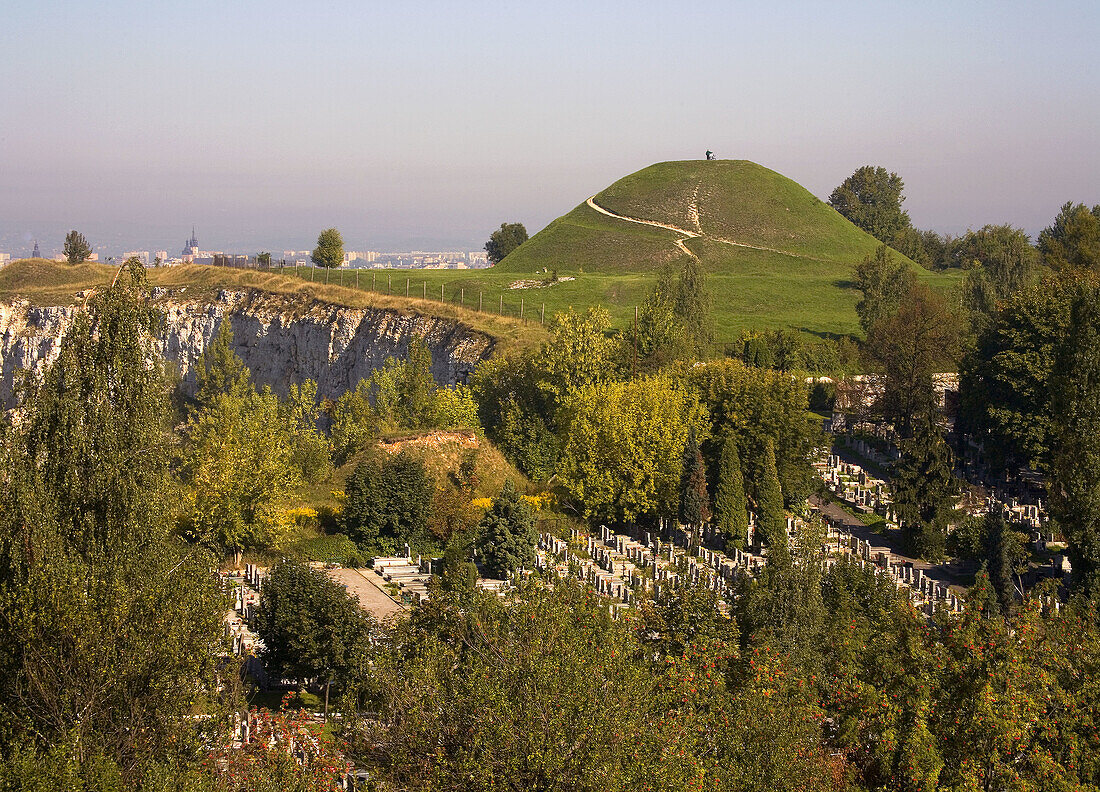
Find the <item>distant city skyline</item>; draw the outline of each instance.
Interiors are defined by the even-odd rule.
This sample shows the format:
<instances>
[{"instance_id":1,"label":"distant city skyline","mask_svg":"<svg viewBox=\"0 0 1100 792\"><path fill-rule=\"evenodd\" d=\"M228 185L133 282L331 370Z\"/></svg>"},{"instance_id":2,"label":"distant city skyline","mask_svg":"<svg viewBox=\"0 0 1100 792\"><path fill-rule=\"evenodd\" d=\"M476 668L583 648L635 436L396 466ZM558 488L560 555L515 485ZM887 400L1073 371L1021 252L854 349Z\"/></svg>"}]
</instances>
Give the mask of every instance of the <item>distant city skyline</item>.
<instances>
[{"instance_id":1,"label":"distant city skyline","mask_svg":"<svg viewBox=\"0 0 1100 792\"><path fill-rule=\"evenodd\" d=\"M179 249L193 223L206 246L243 252L310 248L321 228L338 227L351 250L478 250L500 222L522 221L532 234L618 178L660 160L717 157L752 160L798 181L822 199L860 164L882 165L905 179L906 208L916 226L954 234L989 223L1012 223L1035 237L1066 201L1100 203L1100 74L1094 44L1100 37L1100 4L1092 2L911 3L699 2L680 7L652 2L446 3L418 0L398 4L254 2L142 3L126 0L95 4L18 0L6 4L0 56L0 249L19 256L38 240L44 252L59 249L69 228L82 231L97 251Z\"/></svg>"}]
</instances>

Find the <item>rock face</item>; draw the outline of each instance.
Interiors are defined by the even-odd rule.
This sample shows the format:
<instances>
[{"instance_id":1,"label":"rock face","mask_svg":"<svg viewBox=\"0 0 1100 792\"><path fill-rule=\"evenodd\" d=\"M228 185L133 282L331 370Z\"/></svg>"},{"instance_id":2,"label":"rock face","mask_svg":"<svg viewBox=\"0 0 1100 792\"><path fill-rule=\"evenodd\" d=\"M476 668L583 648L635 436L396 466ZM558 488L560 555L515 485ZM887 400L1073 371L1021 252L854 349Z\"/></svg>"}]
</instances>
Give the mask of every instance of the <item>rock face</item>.
<instances>
[{"instance_id":1,"label":"rock face","mask_svg":"<svg viewBox=\"0 0 1100 792\"><path fill-rule=\"evenodd\" d=\"M284 395L289 386L313 378L322 396L337 397L381 366L386 357L404 358L411 341L424 341L432 354L432 373L439 384L450 385L464 381L480 361L493 351L494 339L455 320L377 308L358 309L261 292L221 291L214 301L187 300L184 294L154 290L154 301L164 313L165 323L157 343L164 358L179 365L185 391L194 388L194 366L225 320L231 322L235 350L252 372L253 381ZM40 371L58 355L60 338L80 308L71 306L39 307L19 302L0 305L0 403L5 409L14 405L16 384L25 371Z\"/></svg>"}]
</instances>

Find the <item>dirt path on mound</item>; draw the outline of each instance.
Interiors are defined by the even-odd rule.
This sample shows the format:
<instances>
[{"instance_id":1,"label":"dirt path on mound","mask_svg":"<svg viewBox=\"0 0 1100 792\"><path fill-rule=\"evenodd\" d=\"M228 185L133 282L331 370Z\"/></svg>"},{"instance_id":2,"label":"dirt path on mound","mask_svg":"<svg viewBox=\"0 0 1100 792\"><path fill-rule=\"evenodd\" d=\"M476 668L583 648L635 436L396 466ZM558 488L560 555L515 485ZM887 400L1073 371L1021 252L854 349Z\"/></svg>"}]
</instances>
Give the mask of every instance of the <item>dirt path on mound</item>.
<instances>
[{"instance_id":1,"label":"dirt path on mound","mask_svg":"<svg viewBox=\"0 0 1100 792\"><path fill-rule=\"evenodd\" d=\"M674 241L675 245L688 255L699 259L684 243L688 239L700 238L732 246L779 254L792 257L816 261L827 261L823 259L768 247L755 245L707 235L699 231L692 231L668 224L622 215L601 206L595 202L595 195L585 201L589 207L602 214L612 218L624 221L672 231L682 236ZM699 225L699 216L696 198L694 193L693 198L689 211L695 224Z\"/></svg>"}]
</instances>

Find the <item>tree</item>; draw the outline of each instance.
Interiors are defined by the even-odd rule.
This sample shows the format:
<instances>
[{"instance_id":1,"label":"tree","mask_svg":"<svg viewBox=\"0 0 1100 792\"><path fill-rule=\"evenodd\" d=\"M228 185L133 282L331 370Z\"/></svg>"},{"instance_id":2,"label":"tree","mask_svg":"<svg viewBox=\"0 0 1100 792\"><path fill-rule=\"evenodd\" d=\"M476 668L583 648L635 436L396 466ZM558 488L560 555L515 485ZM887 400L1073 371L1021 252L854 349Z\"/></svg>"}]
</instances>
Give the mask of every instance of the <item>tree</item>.
<instances>
[{"instance_id":1,"label":"tree","mask_svg":"<svg viewBox=\"0 0 1100 792\"><path fill-rule=\"evenodd\" d=\"M685 338L689 345L689 351L695 358L706 358L710 356L714 340L713 297L708 287L706 273L700 260L694 256L687 256L678 274L675 294L674 313L684 329Z\"/></svg>"},{"instance_id":2,"label":"tree","mask_svg":"<svg viewBox=\"0 0 1100 792\"><path fill-rule=\"evenodd\" d=\"M331 268L339 267L343 262L344 255L343 240L339 231L335 228L330 228L323 231L319 234L316 248L312 251L311 260L317 266Z\"/></svg>"},{"instance_id":3,"label":"tree","mask_svg":"<svg viewBox=\"0 0 1100 792\"><path fill-rule=\"evenodd\" d=\"M238 396L223 393L214 395L209 403L195 411L183 431L185 440L182 469L185 484L186 531L190 537L220 552L230 551L237 558L246 549L278 546L291 526L285 522L280 506L290 490L302 480L301 469L295 462L295 442L284 418L277 398L266 388L263 393Z\"/></svg>"},{"instance_id":4,"label":"tree","mask_svg":"<svg viewBox=\"0 0 1100 792\"><path fill-rule=\"evenodd\" d=\"M197 548L181 548L172 535L168 381L154 354L155 334L161 320L150 303L144 270L136 261L125 264L111 285L99 291L63 334L58 357L29 389L17 425L8 423L0 434L4 486L0 488L0 750L3 765L18 746L67 757L94 777L96 762L129 780L151 762L185 761L204 743L206 727L191 719L196 707L218 708L225 602L208 554ZM112 789L122 786L116 774Z\"/></svg>"},{"instance_id":5,"label":"tree","mask_svg":"<svg viewBox=\"0 0 1100 792\"><path fill-rule=\"evenodd\" d=\"M1100 590L1100 291L1094 283L1082 282L1076 288L1072 298L1068 331L1057 352L1055 367L1051 379L1051 392L1054 435L1051 492L1052 515L1061 527L1069 543L1069 554L1075 578L1084 589L1094 594Z\"/></svg>"},{"instance_id":6,"label":"tree","mask_svg":"<svg viewBox=\"0 0 1100 792\"><path fill-rule=\"evenodd\" d=\"M881 372L882 394L878 401L878 408L885 419L891 421L902 438L908 438L937 423L938 408L935 390L935 374L953 369L957 364L963 329L959 316L948 305L942 296L921 284L913 287L897 311L872 325L865 346L866 359L870 367Z\"/></svg>"},{"instance_id":7,"label":"tree","mask_svg":"<svg viewBox=\"0 0 1100 792\"><path fill-rule=\"evenodd\" d=\"M1039 234L1038 247L1046 264L1057 269L1100 270L1100 203L1090 209L1083 204L1066 202L1052 224Z\"/></svg>"},{"instance_id":8,"label":"tree","mask_svg":"<svg viewBox=\"0 0 1100 792\"><path fill-rule=\"evenodd\" d=\"M219 324L217 332L210 345L202 353L195 364L196 401L201 405L209 404L218 394L224 394L234 398L243 398L254 391L250 378L250 371L233 349L234 336L229 318L225 317Z\"/></svg>"},{"instance_id":9,"label":"tree","mask_svg":"<svg viewBox=\"0 0 1100 792\"><path fill-rule=\"evenodd\" d=\"M422 462L406 450L394 455L374 456L360 463L352 473L345 486L346 500L343 515L344 531L366 552L397 552L403 543L411 543L424 535L427 524L434 492L434 486Z\"/></svg>"},{"instance_id":10,"label":"tree","mask_svg":"<svg viewBox=\"0 0 1100 792\"><path fill-rule=\"evenodd\" d=\"M776 463L774 442L769 438L765 444L765 450L757 474L755 491L758 519L758 529L768 549L768 562L783 566L789 563L790 557L789 553L786 517Z\"/></svg>"},{"instance_id":11,"label":"tree","mask_svg":"<svg viewBox=\"0 0 1100 792\"><path fill-rule=\"evenodd\" d=\"M969 231L953 244L953 254L959 266L969 270L964 296L964 303L969 310L990 314L996 304L1028 285L1034 279L1038 264L1038 253L1023 230L1009 225L986 225L977 232Z\"/></svg>"},{"instance_id":12,"label":"tree","mask_svg":"<svg viewBox=\"0 0 1100 792\"><path fill-rule=\"evenodd\" d=\"M736 360L724 359L701 365L683 366L672 370L673 379L682 381L687 390L702 403L709 415L711 436L720 438L732 432L737 436L741 455L746 461L763 459L767 442L772 442L782 490L789 503L799 503L811 494L813 487L813 471L808 460L822 441L820 423L808 421L806 416L809 389L803 378L790 376L773 370L751 368ZM703 449L710 469L716 468L715 447L704 442Z\"/></svg>"},{"instance_id":13,"label":"tree","mask_svg":"<svg viewBox=\"0 0 1100 792\"><path fill-rule=\"evenodd\" d=\"M705 424L705 413L693 394L663 376L593 386L581 390L565 409L569 416L558 476L564 487L580 504L586 516L618 523L631 523L642 517L674 516L678 506L683 452L691 425L699 432Z\"/></svg>"},{"instance_id":14,"label":"tree","mask_svg":"<svg viewBox=\"0 0 1100 792\"><path fill-rule=\"evenodd\" d=\"M1016 594L1013 576L1019 564L1027 560L1029 554L1021 535L1012 530L1005 520L1001 509L997 507L990 510L985 517L984 554L990 581L996 592L1003 612L1009 612L1016 604Z\"/></svg>"},{"instance_id":15,"label":"tree","mask_svg":"<svg viewBox=\"0 0 1100 792\"><path fill-rule=\"evenodd\" d=\"M398 384L398 397L400 401L403 424L411 429L431 424L431 410L437 386L431 371L432 359L431 352L425 343L418 340L410 343L405 361Z\"/></svg>"},{"instance_id":16,"label":"tree","mask_svg":"<svg viewBox=\"0 0 1100 792\"><path fill-rule=\"evenodd\" d=\"M92 250L86 238L80 233L75 230L71 230L66 236L63 251L69 263L82 263L91 255Z\"/></svg>"},{"instance_id":17,"label":"tree","mask_svg":"<svg viewBox=\"0 0 1100 792\"><path fill-rule=\"evenodd\" d=\"M683 466L680 489L679 515L681 522L695 529L700 529L710 518L709 498L707 493L706 470L696 437L694 428L690 427L683 455Z\"/></svg>"},{"instance_id":18,"label":"tree","mask_svg":"<svg viewBox=\"0 0 1100 792\"><path fill-rule=\"evenodd\" d=\"M904 200L902 193L904 184L900 177L882 167L862 166L837 187L830 196L828 203L851 222L885 244L889 244L898 233L910 225L909 215L900 207Z\"/></svg>"},{"instance_id":19,"label":"tree","mask_svg":"<svg viewBox=\"0 0 1100 792\"><path fill-rule=\"evenodd\" d=\"M895 313L912 289L916 280L907 262L896 260L887 245L880 245L873 256L866 257L855 269L855 281L863 296L855 308L865 334L869 334L875 323Z\"/></svg>"},{"instance_id":20,"label":"tree","mask_svg":"<svg viewBox=\"0 0 1100 792\"><path fill-rule=\"evenodd\" d=\"M257 619L257 632L264 644L262 657L269 673L276 678L328 681L329 675L340 686L357 680L366 671L370 652L371 621L355 597L321 571L292 560L285 560L272 567L264 581Z\"/></svg>"},{"instance_id":21,"label":"tree","mask_svg":"<svg viewBox=\"0 0 1100 792\"><path fill-rule=\"evenodd\" d=\"M502 223L500 229L493 232L484 247L488 255L488 260L493 264L498 263L528 239L528 233L523 223Z\"/></svg>"},{"instance_id":22,"label":"tree","mask_svg":"<svg viewBox=\"0 0 1100 792\"><path fill-rule=\"evenodd\" d=\"M715 497L715 510L716 526L731 547L743 547L747 538L748 520L748 506L744 488L744 480L736 437L729 433L722 443Z\"/></svg>"},{"instance_id":23,"label":"tree","mask_svg":"<svg viewBox=\"0 0 1100 792\"><path fill-rule=\"evenodd\" d=\"M1048 275L1041 283L1023 289L1000 304L980 329L976 345L963 359L960 369L958 428L982 444L986 460L998 470L1013 470L1025 464L1043 470L1049 469L1056 425L1051 400L1050 382L1058 350L1069 331L1071 302L1075 286L1071 278Z\"/></svg>"},{"instance_id":24,"label":"tree","mask_svg":"<svg viewBox=\"0 0 1100 792\"><path fill-rule=\"evenodd\" d=\"M601 306L594 306L579 314L571 308L565 312L555 313L550 323L551 339L541 347L539 357L538 386L548 397L548 408L552 411L558 409L582 390L592 385L613 380L618 372L616 356L619 349L617 341L606 334L611 325L610 313Z\"/></svg>"},{"instance_id":25,"label":"tree","mask_svg":"<svg viewBox=\"0 0 1100 792\"><path fill-rule=\"evenodd\" d=\"M257 264L262 267L267 267L271 266L271 253L265 251L257 254Z\"/></svg>"},{"instance_id":26,"label":"tree","mask_svg":"<svg viewBox=\"0 0 1100 792\"><path fill-rule=\"evenodd\" d=\"M512 481L508 479L480 524L480 539L478 549L488 572L495 577L505 579L522 568L533 568L538 540L534 511L522 500Z\"/></svg>"},{"instance_id":27,"label":"tree","mask_svg":"<svg viewBox=\"0 0 1100 792\"><path fill-rule=\"evenodd\" d=\"M955 513L955 496L959 488L953 473L954 464L952 452L938 432L933 429L924 429L917 436L899 442L901 457L896 466L892 483L894 506L908 553L932 561L940 560L944 557L948 523Z\"/></svg>"}]
</instances>

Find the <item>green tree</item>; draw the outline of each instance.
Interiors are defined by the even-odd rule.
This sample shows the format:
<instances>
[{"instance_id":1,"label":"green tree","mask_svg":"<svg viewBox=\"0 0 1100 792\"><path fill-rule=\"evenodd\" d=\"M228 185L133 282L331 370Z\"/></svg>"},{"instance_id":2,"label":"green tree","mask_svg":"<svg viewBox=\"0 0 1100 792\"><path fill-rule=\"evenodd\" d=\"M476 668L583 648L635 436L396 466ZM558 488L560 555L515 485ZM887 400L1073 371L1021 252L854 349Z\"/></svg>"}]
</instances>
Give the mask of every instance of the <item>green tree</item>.
<instances>
[{"instance_id":1,"label":"green tree","mask_svg":"<svg viewBox=\"0 0 1100 792\"><path fill-rule=\"evenodd\" d=\"M871 327L864 349L868 365L881 373L882 394L878 401L878 408L884 418L892 422L902 438L909 438L936 425L938 413L938 401L935 389L935 374L955 369L960 351L963 328L959 315L946 302L942 296L920 284L910 291L902 305L892 314L878 321Z\"/></svg>"},{"instance_id":2,"label":"green tree","mask_svg":"<svg viewBox=\"0 0 1100 792\"><path fill-rule=\"evenodd\" d=\"M276 678L327 681L331 678L339 687L353 682L367 672L372 626L369 615L361 609L357 599L323 572L292 560L285 560L272 567L264 581L256 624L257 632L264 645L262 658L269 673Z\"/></svg>"},{"instance_id":3,"label":"green tree","mask_svg":"<svg viewBox=\"0 0 1100 792\"><path fill-rule=\"evenodd\" d=\"M863 295L856 307L863 333L868 334L876 323L894 314L912 291L915 281L912 270L907 263L896 259L886 245L881 245L872 256L868 256L855 268L855 283Z\"/></svg>"},{"instance_id":4,"label":"green tree","mask_svg":"<svg viewBox=\"0 0 1100 792\"><path fill-rule=\"evenodd\" d=\"M224 394L234 398L243 398L254 391L250 378L250 372L233 348L234 337L229 317L224 317L210 345L206 348L195 363L196 401L201 405L209 404L217 394Z\"/></svg>"},{"instance_id":5,"label":"green tree","mask_svg":"<svg viewBox=\"0 0 1100 792\"><path fill-rule=\"evenodd\" d=\"M687 256L678 274L675 295L674 312L684 329L685 337L689 345L689 352L696 358L707 358L711 355L715 333L713 313L713 296L708 288L706 272L700 260L694 256Z\"/></svg>"},{"instance_id":6,"label":"green tree","mask_svg":"<svg viewBox=\"0 0 1100 792\"><path fill-rule=\"evenodd\" d=\"M493 232L484 247L488 255L488 260L493 264L498 263L528 239L528 233L523 223L502 223L500 229Z\"/></svg>"},{"instance_id":7,"label":"green tree","mask_svg":"<svg viewBox=\"0 0 1100 792\"><path fill-rule=\"evenodd\" d=\"M413 543L424 536L431 508L434 486L422 462L407 450L394 455L386 455L380 459L375 456L361 462L352 473L345 487L346 501L343 514L344 530L366 552L392 553L400 549L403 543Z\"/></svg>"},{"instance_id":8,"label":"green tree","mask_svg":"<svg viewBox=\"0 0 1100 792\"><path fill-rule=\"evenodd\" d=\"M291 445L291 463L305 482L318 483L332 471L332 444L319 429L321 410L317 394L317 384L312 380L307 379L301 384L289 386L287 398L280 402L280 415Z\"/></svg>"},{"instance_id":9,"label":"green tree","mask_svg":"<svg viewBox=\"0 0 1100 792\"><path fill-rule=\"evenodd\" d=\"M333 448L334 460L340 466L369 441L378 436L378 419L371 404L370 395L370 380L361 379L355 388L344 392L330 407L330 437Z\"/></svg>"},{"instance_id":10,"label":"green tree","mask_svg":"<svg viewBox=\"0 0 1100 792\"><path fill-rule=\"evenodd\" d=\"M580 391L567 408L570 418L566 430L558 477L569 494L579 502L586 516L618 523L631 523L643 516L674 516L678 504L683 452L691 426L700 431L705 424L705 413L692 393L677 386L666 377L653 377L632 381L590 386Z\"/></svg>"},{"instance_id":11,"label":"green tree","mask_svg":"<svg viewBox=\"0 0 1100 792\"><path fill-rule=\"evenodd\" d=\"M428 346L420 341L413 341L409 346L398 384L398 394L402 424L410 428L418 428L431 424L431 410L437 387L431 371L432 357Z\"/></svg>"},{"instance_id":12,"label":"green tree","mask_svg":"<svg viewBox=\"0 0 1100 792\"><path fill-rule=\"evenodd\" d=\"M262 267L271 267L271 253L265 251L257 254L257 264Z\"/></svg>"},{"instance_id":13,"label":"green tree","mask_svg":"<svg viewBox=\"0 0 1100 792\"><path fill-rule=\"evenodd\" d=\"M708 497L705 466L693 426L689 428L688 437L683 456L680 491L679 514L681 522L695 529L700 529L711 517Z\"/></svg>"},{"instance_id":14,"label":"green tree","mask_svg":"<svg viewBox=\"0 0 1100 792\"><path fill-rule=\"evenodd\" d=\"M1059 347L1051 380L1051 391L1054 437L1052 466L1051 499L1052 513L1069 541L1069 553L1075 579L1088 591L1095 593L1100 587L1100 452L1100 290L1093 283L1081 282L1072 295L1068 332Z\"/></svg>"},{"instance_id":15,"label":"green tree","mask_svg":"<svg viewBox=\"0 0 1100 792\"><path fill-rule=\"evenodd\" d=\"M898 233L909 227L910 221L908 214L901 208L904 198L902 194L904 183L900 177L880 166L861 166L830 194L828 203L851 222L885 244L890 244Z\"/></svg>"},{"instance_id":16,"label":"green tree","mask_svg":"<svg viewBox=\"0 0 1100 792\"><path fill-rule=\"evenodd\" d=\"M551 339L541 347L539 357L538 386L549 399L548 410L556 410L585 388L615 379L618 372L618 342L607 334L611 326L610 313L601 306L593 306L581 314L571 310L555 314L550 323Z\"/></svg>"},{"instance_id":17,"label":"green tree","mask_svg":"<svg viewBox=\"0 0 1100 792\"><path fill-rule=\"evenodd\" d=\"M88 259L92 252L90 245L84 235L72 229L66 236L63 251L66 258L69 263L82 263Z\"/></svg>"},{"instance_id":18,"label":"green tree","mask_svg":"<svg viewBox=\"0 0 1100 792\"><path fill-rule=\"evenodd\" d=\"M822 441L820 423L806 420L809 387L803 379L767 369L751 368L736 360L728 359L671 369L670 375L674 381L680 381L706 408L710 418L710 436L718 437L735 432L743 459L759 460L763 457L767 440L772 442L783 493L791 504L802 502L813 490L813 472L808 460ZM715 469L714 447L703 443L704 453L709 455L708 468Z\"/></svg>"},{"instance_id":19,"label":"green tree","mask_svg":"<svg viewBox=\"0 0 1100 792\"><path fill-rule=\"evenodd\" d=\"M901 458L897 464L892 482L894 506L908 553L934 562L944 558L948 524L955 512L955 499L959 486L953 474L953 456L950 449L937 431L929 429L899 443Z\"/></svg>"},{"instance_id":20,"label":"green tree","mask_svg":"<svg viewBox=\"0 0 1100 792\"><path fill-rule=\"evenodd\" d=\"M996 309L980 330L975 347L963 358L960 369L958 428L983 445L986 460L997 470L1015 469L1026 464L1044 470L1049 468L1055 423L1051 399L1050 384L1057 352L1068 332L1074 283L1070 278L1049 276L1040 283L1026 288L1010 297Z\"/></svg>"},{"instance_id":21,"label":"green tree","mask_svg":"<svg viewBox=\"0 0 1100 792\"><path fill-rule=\"evenodd\" d=\"M519 570L533 568L538 537L534 513L530 506L522 500L512 481L507 479L499 495L493 499L492 504L479 526L480 534L478 549L487 571L494 577L505 579Z\"/></svg>"},{"instance_id":22,"label":"green tree","mask_svg":"<svg viewBox=\"0 0 1100 792\"><path fill-rule=\"evenodd\" d=\"M953 254L959 266L969 270L964 295L964 305L970 310L990 314L997 304L1031 283L1038 269L1038 253L1023 230L1009 225L986 225L977 232L969 231L953 244Z\"/></svg>"},{"instance_id":23,"label":"green tree","mask_svg":"<svg viewBox=\"0 0 1100 792\"><path fill-rule=\"evenodd\" d=\"M289 527L284 521L281 505L291 488L301 482L301 467L295 464L295 438L289 430L277 397L265 388L263 393L237 397L222 393L215 395L208 404L195 411L184 429L184 446L181 470L185 484L186 531L189 536L217 550L233 552L237 561L245 549L279 546Z\"/></svg>"},{"instance_id":24,"label":"green tree","mask_svg":"<svg viewBox=\"0 0 1100 792\"><path fill-rule=\"evenodd\" d=\"M317 266L331 268L339 267L343 263L344 251L342 236L336 228L330 228L322 231L319 235L316 248L312 251L311 260Z\"/></svg>"},{"instance_id":25,"label":"green tree","mask_svg":"<svg viewBox=\"0 0 1100 792\"><path fill-rule=\"evenodd\" d=\"M1056 269L1087 270L1100 270L1100 203L1090 209L1083 204L1067 202L1062 207L1052 224L1041 232L1038 239L1038 247L1046 264Z\"/></svg>"},{"instance_id":26,"label":"green tree","mask_svg":"<svg viewBox=\"0 0 1100 792\"><path fill-rule=\"evenodd\" d=\"M768 549L768 563L783 567L790 563L786 516L776 462L774 442L769 438L765 444L764 454L758 470L755 490L758 519L758 529L764 542Z\"/></svg>"},{"instance_id":27,"label":"green tree","mask_svg":"<svg viewBox=\"0 0 1100 792\"><path fill-rule=\"evenodd\" d=\"M163 368L155 363L154 341L160 318L150 304L144 269L135 261L126 263L113 284L99 291L63 334L58 357L28 389L18 424L6 424L0 445L5 486L0 487L0 758L0 765L28 750L42 757L65 757L68 779L95 778L102 767L104 788L119 788L151 763L186 761L202 745L207 728L190 717L199 705L217 713L222 626L226 604L206 553L173 542L169 445L169 387Z\"/></svg>"},{"instance_id":28,"label":"green tree","mask_svg":"<svg viewBox=\"0 0 1100 792\"><path fill-rule=\"evenodd\" d=\"M748 506L744 488L744 479L736 437L730 434L722 442L715 496L715 510L716 526L731 547L743 547L747 537L748 521Z\"/></svg>"}]
</instances>

